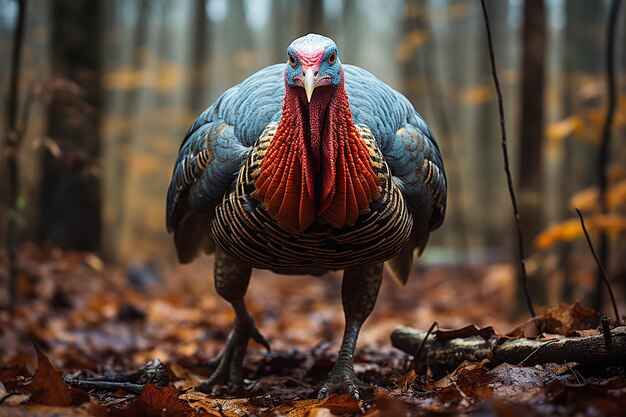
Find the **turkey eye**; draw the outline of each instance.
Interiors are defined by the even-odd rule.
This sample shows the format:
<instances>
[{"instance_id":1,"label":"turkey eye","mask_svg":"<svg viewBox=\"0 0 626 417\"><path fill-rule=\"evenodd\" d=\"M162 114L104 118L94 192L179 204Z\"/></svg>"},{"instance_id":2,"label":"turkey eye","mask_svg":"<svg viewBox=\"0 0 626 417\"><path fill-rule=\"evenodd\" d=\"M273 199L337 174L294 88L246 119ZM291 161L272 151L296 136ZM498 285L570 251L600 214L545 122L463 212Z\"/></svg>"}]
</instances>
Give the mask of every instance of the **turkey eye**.
<instances>
[{"instance_id":1,"label":"turkey eye","mask_svg":"<svg viewBox=\"0 0 626 417\"><path fill-rule=\"evenodd\" d=\"M337 57L335 52L334 52L329 56L328 61L328 63L329 65L333 65L336 61L336 59Z\"/></svg>"},{"instance_id":2,"label":"turkey eye","mask_svg":"<svg viewBox=\"0 0 626 417\"><path fill-rule=\"evenodd\" d=\"M288 54L288 61L292 68L296 66L296 61L292 54Z\"/></svg>"}]
</instances>

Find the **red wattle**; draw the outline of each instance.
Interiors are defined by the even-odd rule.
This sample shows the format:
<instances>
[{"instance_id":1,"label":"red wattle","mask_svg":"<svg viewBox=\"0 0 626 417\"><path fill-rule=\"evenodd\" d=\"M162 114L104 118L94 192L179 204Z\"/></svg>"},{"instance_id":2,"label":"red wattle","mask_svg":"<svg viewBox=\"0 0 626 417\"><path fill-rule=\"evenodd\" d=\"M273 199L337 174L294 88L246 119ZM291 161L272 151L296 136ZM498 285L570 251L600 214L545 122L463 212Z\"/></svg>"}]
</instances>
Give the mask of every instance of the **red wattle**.
<instances>
[{"instance_id":1,"label":"red wattle","mask_svg":"<svg viewBox=\"0 0 626 417\"><path fill-rule=\"evenodd\" d=\"M355 223L359 215L367 211L370 203L381 196L378 190L379 180L372 167L369 151L353 123L347 96L342 82L337 88L325 87L316 89L310 104L301 106L303 90L287 86L281 119L264 157L256 183L256 195L280 226L287 230L304 231L316 221L338 228Z\"/></svg>"}]
</instances>

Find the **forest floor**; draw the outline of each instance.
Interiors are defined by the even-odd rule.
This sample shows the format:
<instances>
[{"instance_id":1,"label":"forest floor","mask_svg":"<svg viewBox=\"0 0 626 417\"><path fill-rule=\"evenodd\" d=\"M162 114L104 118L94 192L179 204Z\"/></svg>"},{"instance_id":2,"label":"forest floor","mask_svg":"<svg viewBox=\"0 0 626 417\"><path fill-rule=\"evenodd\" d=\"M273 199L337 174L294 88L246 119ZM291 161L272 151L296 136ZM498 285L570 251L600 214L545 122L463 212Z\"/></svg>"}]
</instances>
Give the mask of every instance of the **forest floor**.
<instances>
[{"instance_id":1,"label":"forest floor","mask_svg":"<svg viewBox=\"0 0 626 417\"><path fill-rule=\"evenodd\" d=\"M25 247L20 256L19 302L12 316L5 308L0 315L0 417L7 416L253 416L325 416L360 415L382 417L468 414L482 416L626 415L626 379L623 368L580 370L575 362L521 367L517 364L465 363L442 378L422 369L416 373L410 356L391 347L390 334L398 324L427 330L435 320L441 328L459 328L467 325L492 326L500 333L507 333L526 321L525 317L509 318L515 295L515 270L509 264L463 267L434 266L417 271L405 288L388 279L384 281L376 308L360 334L355 370L367 387L360 402L346 395L333 395L323 400L314 400L317 388L332 366L343 328L339 276L314 277L286 277L255 270L246 299L258 326L273 348L269 354L253 342L245 361L245 387L234 393L224 387L207 396L192 389L210 374L200 365L218 352L228 334L233 317L231 308L213 290L211 259L207 257L188 266L108 268L96 256Z\"/></svg>"}]
</instances>

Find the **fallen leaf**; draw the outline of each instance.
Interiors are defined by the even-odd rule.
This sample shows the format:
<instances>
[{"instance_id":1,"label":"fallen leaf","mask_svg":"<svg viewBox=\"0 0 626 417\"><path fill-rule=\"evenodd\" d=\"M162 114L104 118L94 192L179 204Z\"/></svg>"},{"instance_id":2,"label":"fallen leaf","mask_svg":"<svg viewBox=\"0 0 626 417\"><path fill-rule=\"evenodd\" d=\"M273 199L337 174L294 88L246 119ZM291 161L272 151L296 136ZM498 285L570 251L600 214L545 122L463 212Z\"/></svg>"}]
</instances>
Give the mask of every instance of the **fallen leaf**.
<instances>
[{"instance_id":1,"label":"fallen leaf","mask_svg":"<svg viewBox=\"0 0 626 417\"><path fill-rule=\"evenodd\" d=\"M364 417L396 417L411 415L408 412L408 406L404 403L396 398L386 397L388 398L381 398L375 403L374 407L365 414Z\"/></svg>"},{"instance_id":2,"label":"fallen leaf","mask_svg":"<svg viewBox=\"0 0 626 417\"><path fill-rule=\"evenodd\" d=\"M92 414L80 408L72 407L61 407L42 405L23 405L16 407L0 407L0 417L97 417Z\"/></svg>"},{"instance_id":3,"label":"fallen leaf","mask_svg":"<svg viewBox=\"0 0 626 417\"><path fill-rule=\"evenodd\" d=\"M577 330L590 329L597 318L597 314L594 310L584 308L577 301L572 304L561 303L554 307L546 309L543 314L536 318L539 327L546 333L552 333L562 335L568 335Z\"/></svg>"},{"instance_id":4,"label":"fallen leaf","mask_svg":"<svg viewBox=\"0 0 626 417\"><path fill-rule=\"evenodd\" d=\"M337 415L333 413L330 409L321 407L323 408L317 408L310 411L307 415L307 417L337 417Z\"/></svg>"},{"instance_id":5,"label":"fallen leaf","mask_svg":"<svg viewBox=\"0 0 626 417\"><path fill-rule=\"evenodd\" d=\"M153 384L146 384L142 390L140 398L141 401L150 407L161 412L162 415L167 416L183 415L194 410L187 403L183 402L179 399L180 393L178 389L173 387L166 387L160 388Z\"/></svg>"},{"instance_id":6,"label":"fallen leaf","mask_svg":"<svg viewBox=\"0 0 626 417\"><path fill-rule=\"evenodd\" d=\"M333 414L341 415L360 410L360 405L355 398L347 394L333 394L321 400L312 399L292 400L288 400L283 402L277 406L270 402L266 404L260 404L256 402L252 404L250 399L244 398L227 399L221 398L215 398L199 392L191 392L180 395L180 399L188 402L191 407L196 408L201 408L212 416L227 417L238 417L245 414L258 414L258 411L275 413L271 415L283 415L291 417L308 417L312 411L321 408L329 409Z\"/></svg>"},{"instance_id":7,"label":"fallen leaf","mask_svg":"<svg viewBox=\"0 0 626 417\"><path fill-rule=\"evenodd\" d=\"M60 374L54 367L38 345L34 344L37 354L38 367L31 383L21 386L21 390L31 394L31 402L37 404L55 406L69 406L71 403L71 390L62 378Z\"/></svg>"},{"instance_id":8,"label":"fallen leaf","mask_svg":"<svg viewBox=\"0 0 626 417\"><path fill-rule=\"evenodd\" d=\"M480 362L469 362L465 361L449 374L430 384L430 388L444 388L455 384L461 378L473 381L476 383L481 382L485 383L490 380L482 377L477 377L477 375L485 376L488 371L485 366L490 362L487 359Z\"/></svg>"},{"instance_id":9,"label":"fallen leaf","mask_svg":"<svg viewBox=\"0 0 626 417\"><path fill-rule=\"evenodd\" d=\"M29 377L30 375L27 369L22 365L17 364L7 367L0 367L0 381L9 391L13 390L16 386L16 379L19 377Z\"/></svg>"},{"instance_id":10,"label":"fallen leaf","mask_svg":"<svg viewBox=\"0 0 626 417\"><path fill-rule=\"evenodd\" d=\"M331 395L322 400L314 400L317 401L321 401L321 405L325 408L330 409L333 413L341 415L351 412L358 411L361 406L357 400L353 396L346 394L334 394L336 395Z\"/></svg>"},{"instance_id":11,"label":"fallen leaf","mask_svg":"<svg viewBox=\"0 0 626 417\"><path fill-rule=\"evenodd\" d=\"M191 407L195 409L202 409L211 416L224 417L238 417L244 415L248 415L253 413L254 409L246 398L236 398L232 399L222 398L214 398L200 392L193 391L179 395L179 399L185 401Z\"/></svg>"},{"instance_id":12,"label":"fallen leaf","mask_svg":"<svg viewBox=\"0 0 626 417\"><path fill-rule=\"evenodd\" d=\"M437 339L442 341L455 339L458 338L465 338L475 336L481 336L484 340L488 340L496 335L496 333L492 326L488 326L483 328L478 328L475 324L471 324L464 327L458 329L450 330L437 330L435 333Z\"/></svg>"}]
</instances>

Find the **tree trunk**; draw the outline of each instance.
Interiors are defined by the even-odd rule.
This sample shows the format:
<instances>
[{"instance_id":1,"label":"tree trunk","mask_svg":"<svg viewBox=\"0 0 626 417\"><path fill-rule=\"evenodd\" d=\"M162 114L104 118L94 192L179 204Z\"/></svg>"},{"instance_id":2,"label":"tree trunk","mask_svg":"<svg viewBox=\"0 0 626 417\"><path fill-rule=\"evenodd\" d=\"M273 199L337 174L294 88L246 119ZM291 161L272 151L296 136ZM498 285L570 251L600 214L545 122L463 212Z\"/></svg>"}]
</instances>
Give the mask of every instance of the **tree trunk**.
<instances>
[{"instance_id":1,"label":"tree trunk","mask_svg":"<svg viewBox=\"0 0 626 417\"><path fill-rule=\"evenodd\" d=\"M77 2L70 0L54 0L51 4L52 25L51 32L51 51L53 94L49 109L48 135L59 144L62 153L59 158L47 153L43 155L40 199L41 209L39 232L39 243L51 242L64 249L96 250L100 248L101 229L100 212L100 177L96 168L100 150L99 132L101 87L100 83L101 49L101 1ZM70 87L54 80L67 80L78 85L81 89L80 100Z\"/></svg>"},{"instance_id":2,"label":"tree trunk","mask_svg":"<svg viewBox=\"0 0 626 417\"><path fill-rule=\"evenodd\" d=\"M546 44L546 13L544 0L525 0L524 5L524 20L522 32L522 55L521 94L519 130L519 160L517 180L518 184L520 209L520 216L524 234L523 244L527 254L532 256L534 244L534 239L543 228L544 220L543 165L545 58ZM535 303L546 303L547 296L543 279L531 279L529 283L534 283L530 289Z\"/></svg>"},{"instance_id":3,"label":"tree trunk","mask_svg":"<svg viewBox=\"0 0 626 417\"><path fill-rule=\"evenodd\" d=\"M543 208L542 175L544 124L544 99L545 55L546 33L545 8L543 0L526 0L524 4L524 21L522 37L522 64L520 137L518 177L520 200L520 208L525 234L525 246L530 252L535 236L540 232L543 225Z\"/></svg>"}]
</instances>

